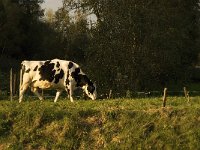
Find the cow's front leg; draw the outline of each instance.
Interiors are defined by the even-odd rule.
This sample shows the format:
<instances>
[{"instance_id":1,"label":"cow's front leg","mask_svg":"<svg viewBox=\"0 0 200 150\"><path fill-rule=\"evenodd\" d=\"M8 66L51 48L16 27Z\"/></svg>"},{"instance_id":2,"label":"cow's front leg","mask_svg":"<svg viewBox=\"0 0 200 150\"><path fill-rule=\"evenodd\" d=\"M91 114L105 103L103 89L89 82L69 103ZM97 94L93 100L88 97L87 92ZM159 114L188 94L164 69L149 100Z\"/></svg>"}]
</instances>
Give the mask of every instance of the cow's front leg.
<instances>
[{"instance_id":1,"label":"cow's front leg","mask_svg":"<svg viewBox=\"0 0 200 150\"><path fill-rule=\"evenodd\" d=\"M57 102L58 97L59 97L62 92L61 90L57 90L55 100L54 98L54 102Z\"/></svg>"},{"instance_id":2,"label":"cow's front leg","mask_svg":"<svg viewBox=\"0 0 200 150\"><path fill-rule=\"evenodd\" d=\"M73 92L74 88L70 85L68 86L67 86L66 90L68 94L68 96L71 102L75 102L73 100Z\"/></svg>"},{"instance_id":3,"label":"cow's front leg","mask_svg":"<svg viewBox=\"0 0 200 150\"><path fill-rule=\"evenodd\" d=\"M71 103L72 102L74 102L73 99L72 95L73 97L73 90L70 90L69 94L70 93L69 95Z\"/></svg>"},{"instance_id":4,"label":"cow's front leg","mask_svg":"<svg viewBox=\"0 0 200 150\"><path fill-rule=\"evenodd\" d=\"M23 99L24 94L27 89L29 85L29 83L26 83L22 85L20 89L19 98L19 103L21 103Z\"/></svg>"},{"instance_id":5,"label":"cow's front leg","mask_svg":"<svg viewBox=\"0 0 200 150\"><path fill-rule=\"evenodd\" d=\"M68 96L71 102L75 102L73 100L73 90L69 88L67 89L68 95Z\"/></svg>"}]
</instances>

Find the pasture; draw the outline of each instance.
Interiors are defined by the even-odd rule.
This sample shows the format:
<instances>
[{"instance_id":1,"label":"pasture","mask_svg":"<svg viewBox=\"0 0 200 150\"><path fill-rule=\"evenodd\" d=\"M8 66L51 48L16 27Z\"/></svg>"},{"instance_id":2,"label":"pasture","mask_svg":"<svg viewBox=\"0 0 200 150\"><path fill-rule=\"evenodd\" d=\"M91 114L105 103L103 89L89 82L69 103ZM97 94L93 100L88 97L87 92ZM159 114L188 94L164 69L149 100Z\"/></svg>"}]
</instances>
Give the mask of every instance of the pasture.
<instances>
[{"instance_id":1,"label":"pasture","mask_svg":"<svg viewBox=\"0 0 200 150\"><path fill-rule=\"evenodd\" d=\"M162 97L152 98L116 99L102 100L93 101L91 100L77 100L73 103L65 99L60 100L56 103L53 103L53 99L47 99L43 101L28 99L20 104L16 101L11 102L7 100L0 101L0 149L56 149L80 149L78 150L97 149L153 149L195 149L200 147L200 130L199 126L200 120L200 97L196 96L197 97L191 97L191 101L189 103L184 97L167 97L167 104L165 108L162 107Z\"/></svg>"}]
</instances>

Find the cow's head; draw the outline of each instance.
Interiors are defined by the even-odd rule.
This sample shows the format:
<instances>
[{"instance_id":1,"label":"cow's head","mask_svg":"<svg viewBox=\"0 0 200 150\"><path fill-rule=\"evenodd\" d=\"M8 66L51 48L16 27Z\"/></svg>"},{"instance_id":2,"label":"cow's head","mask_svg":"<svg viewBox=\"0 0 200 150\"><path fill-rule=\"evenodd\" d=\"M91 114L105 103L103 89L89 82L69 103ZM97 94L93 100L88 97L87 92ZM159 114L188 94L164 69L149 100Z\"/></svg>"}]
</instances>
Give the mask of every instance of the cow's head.
<instances>
[{"instance_id":1,"label":"cow's head","mask_svg":"<svg viewBox=\"0 0 200 150\"><path fill-rule=\"evenodd\" d=\"M90 83L83 86L82 87L82 88L87 95L89 97L93 100L95 100L97 97L96 85L94 82L94 85L91 81Z\"/></svg>"},{"instance_id":2,"label":"cow's head","mask_svg":"<svg viewBox=\"0 0 200 150\"><path fill-rule=\"evenodd\" d=\"M72 78L74 78L76 82L76 86L79 87L81 87L83 90L87 95L89 97L93 100L95 100L97 97L96 84L92 83L90 79L86 76L88 75L83 74L80 68L75 68L73 72L71 74ZM71 65L69 64L70 65L69 68L72 68L73 64L72 66L72 62Z\"/></svg>"}]
</instances>

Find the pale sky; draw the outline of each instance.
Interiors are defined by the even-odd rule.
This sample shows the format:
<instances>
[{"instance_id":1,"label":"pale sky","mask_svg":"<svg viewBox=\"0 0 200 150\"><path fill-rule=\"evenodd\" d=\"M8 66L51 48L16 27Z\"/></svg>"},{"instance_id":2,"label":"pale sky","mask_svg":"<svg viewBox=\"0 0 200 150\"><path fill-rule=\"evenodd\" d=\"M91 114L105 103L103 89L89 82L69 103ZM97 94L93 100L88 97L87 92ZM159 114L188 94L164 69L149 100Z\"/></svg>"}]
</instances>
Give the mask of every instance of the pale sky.
<instances>
[{"instance_id":1,"label":"pale sky","mask_svg":"<svg viewBox=\"0 0 200 150\"><path fill-rule=\"evenodd\" d=\"M62 7L62 4L63 0L44 0L44 3L42 3L41 7L43 10L44 8L46 12L48 9L52 9L54 12L58 10L58 8ZM87 17L87 18L89 22L89 24L92 23L96 23L97 21L96 15L92 14L88 16Z\"/></svg>"},{"instance_id":2,"label":"pale sky","mask_svg":"<svg viewBox=\"0 0 200 150\"><path fill-rule=\"evenodd\" d=\"M51 10L55 11L60 7L62 6L62 1L64 0L44 0L44 4L43 2L41 6L43 10L44 9L47 10L49 9L53 9Z\"/></svg>"}]
</instances>

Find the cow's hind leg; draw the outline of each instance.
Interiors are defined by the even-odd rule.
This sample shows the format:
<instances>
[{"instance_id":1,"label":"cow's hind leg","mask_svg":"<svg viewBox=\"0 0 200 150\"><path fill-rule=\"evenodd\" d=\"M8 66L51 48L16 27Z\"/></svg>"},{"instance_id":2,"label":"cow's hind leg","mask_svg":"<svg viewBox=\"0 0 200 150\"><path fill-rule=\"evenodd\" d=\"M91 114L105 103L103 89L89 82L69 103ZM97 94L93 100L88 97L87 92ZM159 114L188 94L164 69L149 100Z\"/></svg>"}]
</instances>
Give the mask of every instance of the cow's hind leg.
<instances>
[{"instance_id":1,"label":"cow's hind leg","mask_svg":"<svg viewBox=\"0 0 200 150\"><path fill-rule=\"evenodd\" d=\"M38 89L38 88L31 87L31 91L41 100L45 99L39 94Z\"/></svg>"},{"instance_id":2,"label":"cow's hind leg","mask_svg":"<svg viewBox=\"0 0 200 150\"><path fill-rule=\"evenodd\" d=\"M23 99L24 94L28 87L29 87L29 83L26 83L22 85L20 89L19 98L19 103L21 103Z\"/></svg>"},{"instance_id":3,"label":"cow's hind leg","mask_svg":"<svg viewBox=\"0 0 200 150\"><path fill-rule=\"evenodd\" d=\"M62 92L61 90L57 90L55 100L54 98L54 102L57 102L58 97L59 97Z\"/></svg>"},{"instance_id":4,"label":"cow's hind leg","mask_svg":"<svg viewBox=\"0 0 200 150\"><path fill-rule=\"evenodd\" d=\"M74 102L73 99L72 95L73 97L73 88L69 86L70 87L66 88L67 94L68 92L68 97L69 97L71 102Z\"/></svg>"}]
</instances>

